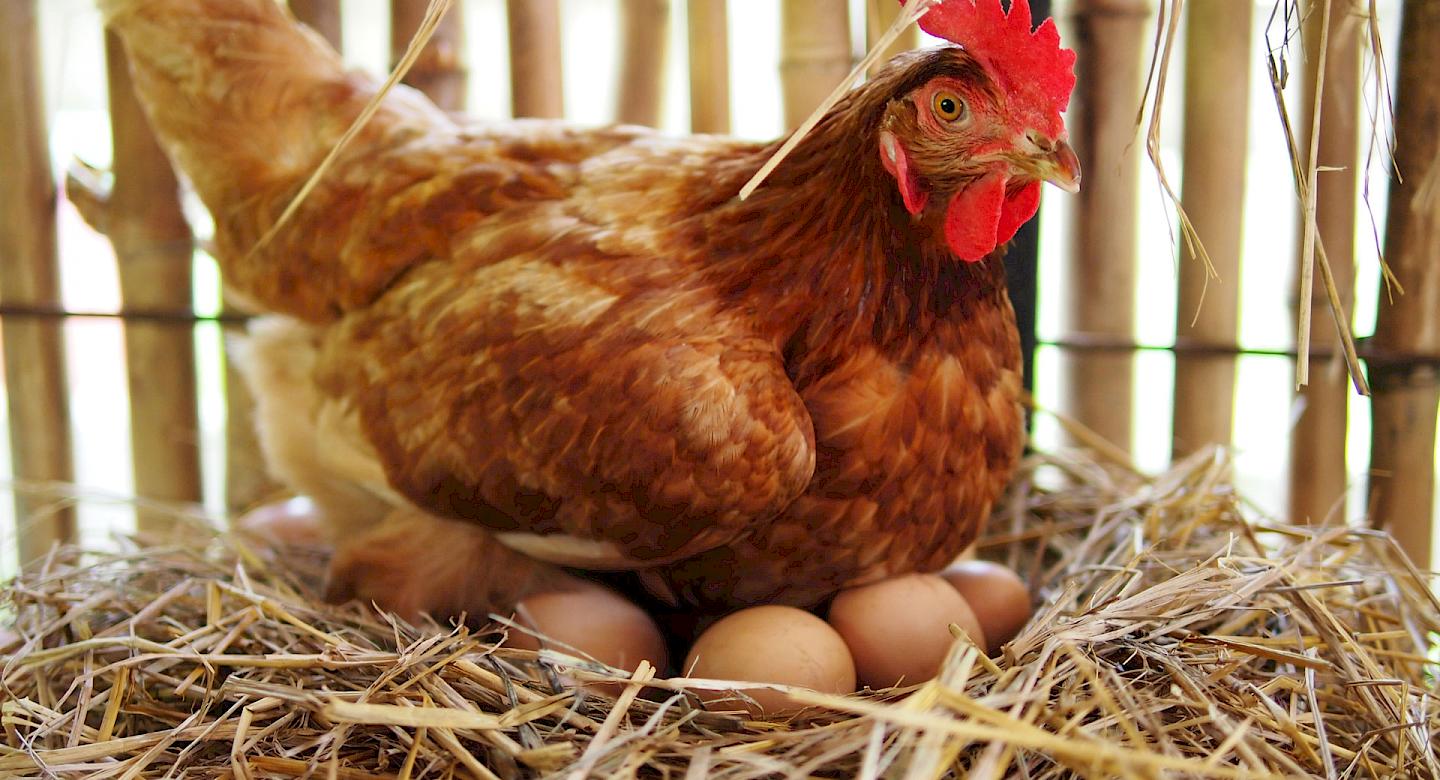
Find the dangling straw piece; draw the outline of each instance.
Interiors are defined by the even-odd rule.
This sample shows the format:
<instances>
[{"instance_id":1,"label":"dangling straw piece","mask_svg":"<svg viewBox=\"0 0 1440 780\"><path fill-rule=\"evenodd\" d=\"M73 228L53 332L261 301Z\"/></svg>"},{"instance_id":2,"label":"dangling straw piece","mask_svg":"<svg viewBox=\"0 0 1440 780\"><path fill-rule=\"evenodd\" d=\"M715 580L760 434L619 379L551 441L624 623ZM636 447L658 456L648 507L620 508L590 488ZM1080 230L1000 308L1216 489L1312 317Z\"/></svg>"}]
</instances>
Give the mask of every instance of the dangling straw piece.
<instances>
[{"instance_id":1,"label":"dangling straw piece","mask_svg":"<svg viewBox=\"0 0 1440 780\"><path fill-rule=\"evenodd\" d=\"M336 161L341 153L377 113L385 97L404 79L434 35L445 14L450 10L453 0L431 0L423 20L409 44L406 51L385 82L342 136L275 222L249 251L248 256L252 256L263 249L288 222Z\"/></svg>"},{"instance_id":2,"label":"dangling straw piece","mask_svg":"<svg viewBox=\"0 0 1440 780\"><path fill-rule=\"evenodd\" d=\"M885 32L875 42L864 57L807 118L781 147L740 190L739 197L742 201L747 199L794 149L818 123L821 118L832 108L884 53L888 48L910 25L915 23L942 0L913 0L905 5L902 12Z\"/></svg>"}]
</instances>

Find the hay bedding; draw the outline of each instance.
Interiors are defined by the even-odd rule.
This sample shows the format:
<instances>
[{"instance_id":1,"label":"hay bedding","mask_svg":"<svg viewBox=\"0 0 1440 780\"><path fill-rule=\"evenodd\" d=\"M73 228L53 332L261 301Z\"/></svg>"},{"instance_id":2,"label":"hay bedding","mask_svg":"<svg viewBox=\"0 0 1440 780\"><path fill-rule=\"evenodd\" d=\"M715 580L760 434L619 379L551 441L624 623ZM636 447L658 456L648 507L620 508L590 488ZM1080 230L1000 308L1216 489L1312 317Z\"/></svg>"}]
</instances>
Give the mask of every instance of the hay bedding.
<instances>
[{"instance_id":1,"label":"hay bedding","mask_svg":"<svg viewBox=\"0 0 1440 780\"><path fill-rule=\"evenodd\" d=\"M235 539L195 528L185 543L123 554L59 553L4 594L24 644L4 657L2 775L80 777L703 777L813 776L832 777L1375 777L1440 778L1440 705L1435 648L1440 632L1440 604L1388 536L1367 530L1286 526L1249 519L1227 482L1228 464L1209 454L1152 479L1078 459L1032 460L989 530L983 552L1021 569L1044 600L1038 615L999 659L987 659L961 636L939 680L906 690L839 698L797 693L814 706L788 723L758 722L702 710L690 690L705 683L652 679L642 667L617 700L571 689L570 682L627 676L556 653L495 649L497 634L397 624L360 607L327 608L312 595L323 562L314 553L259 554Z\"/></svg>"}]
</instances>

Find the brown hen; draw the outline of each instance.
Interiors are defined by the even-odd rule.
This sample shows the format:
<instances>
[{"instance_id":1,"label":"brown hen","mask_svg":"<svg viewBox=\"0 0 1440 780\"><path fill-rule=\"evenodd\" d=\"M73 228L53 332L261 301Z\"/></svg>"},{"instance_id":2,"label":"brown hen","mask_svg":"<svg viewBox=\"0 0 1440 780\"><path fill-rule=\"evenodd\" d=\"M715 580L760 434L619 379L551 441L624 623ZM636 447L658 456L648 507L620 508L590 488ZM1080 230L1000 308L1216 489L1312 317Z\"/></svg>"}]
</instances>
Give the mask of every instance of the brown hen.
<instances>
[{"instance_id":1,"label":"brown hen","mask_svg":"<svg viewBox=\"0 0 1440 780\"><path fill-rule=\"evenodd\" d=\"M336 54L271 0L100 0L110 24L127 43L140 92L162 139L216 218L216 245L226 283L269 316L255 324L245 360L259 399L262 437L273 470L322 507L339 550L332 573L335 596L359 595L413 611L483 612L567 578L559 569L628 573L664 602L720 609L766 601L810 606L846 585L945 566L971 542L1013 469L1023 442L1019 341L1003 282L1003 243L1034 213L1041 179L1072 188L1079 178L1054 102L1040 107L998 57L952 46L903 56L844 98L747 201L735 194L778 147L713 137L672 138L638 128L582 129L550 121L461 126L413 92L398 88L273 240L259 241L378 87L370 78L344 71Z\"/></svg>"}]
</instances>

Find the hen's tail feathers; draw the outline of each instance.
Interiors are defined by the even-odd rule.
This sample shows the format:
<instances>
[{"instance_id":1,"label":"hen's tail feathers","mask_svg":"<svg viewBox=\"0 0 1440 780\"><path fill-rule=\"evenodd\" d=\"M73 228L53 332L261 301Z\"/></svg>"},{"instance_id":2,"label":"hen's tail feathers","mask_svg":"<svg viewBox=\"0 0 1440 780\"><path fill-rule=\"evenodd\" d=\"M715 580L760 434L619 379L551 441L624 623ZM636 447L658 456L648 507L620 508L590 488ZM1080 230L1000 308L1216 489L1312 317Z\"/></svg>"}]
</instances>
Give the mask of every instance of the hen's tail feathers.
<instances>
[{"instance_id":1,"label":"hen's tail feathers","mask_svg":"<svg viewBox=\"0 0 1440 780\"><path fill-rule=\"evenodd\" d=\"M373 78L346 71L338 55L321 37L296 22L278 0L97 0L109 27L121 38L129 55L135 87L160 139L216 218L216 242L235 264L255 246L379 89ZM350 160L363 159L407 136L453 125L438 109L407 88L389 92L379 111L345 152ZM296 255L297 242L313 243L321 238L312 232L331 227L337 241L346 228L337 214L331 225L308 224L308 237L278 236L274 252ZM226 268L228 281L243 290L279 281L258 268ZM277 307L305 317L323 301L286 301ZM262 275L269 281L248 284L245 276ZM346 172L336 170L329 178L343 177Z\"/></svg>"}]
</instances>

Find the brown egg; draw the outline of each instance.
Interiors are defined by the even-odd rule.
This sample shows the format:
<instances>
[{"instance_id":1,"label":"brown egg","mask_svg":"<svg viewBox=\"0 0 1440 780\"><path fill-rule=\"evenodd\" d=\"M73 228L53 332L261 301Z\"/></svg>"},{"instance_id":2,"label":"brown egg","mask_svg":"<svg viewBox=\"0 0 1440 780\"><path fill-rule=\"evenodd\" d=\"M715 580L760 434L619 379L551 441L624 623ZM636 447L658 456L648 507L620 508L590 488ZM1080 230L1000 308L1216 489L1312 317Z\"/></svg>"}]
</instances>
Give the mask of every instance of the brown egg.
<instances>
[{"instance_id":1,"label":"brown egg","mask_svg":"<svg viewBox=\"0 0 1440 780\"><path fill-rule=\"evenodd\" d=\"M310 498L297 497L287 500L264 504L249 511L237 518L234 522L236 529L253 534L269 545L313 547L324 545L328 542L323 523Z\"/></svg>"},{"instance_id":2,"label":"brown egg","mask_svg":"<svg viewBox=\"0 0 1440 780\"><path fill-rule=\"evenodd\" d=\"M668 663L666 644L655 622L641 609L625 598L600 586L588 584L577 589L536 594L523 599L515 609L516 621L537 631L553 642L546 645L559 652L574 654L576 650L617 669L633 671L643 659L662 673ZM539 650L542 641L527 633L512 630L506 645L522 649Z\"/></svg>"},{"instance_id":3,"label":"brown egg","mask_svg":"<svg viewBox=\"0 0 1440 780\"><path fill-rule=\"evenodd\" d=\"M776 683L803 687L826 693L845 694L855 691L855 666L845 643L836 631L819 618L802 610L785 606L761 606L740 610L720 620L704 631L688 653L683 671L686 677ZM753 716L772 716L804 706L781 692L768 689L751 689L735 686L759 705L759 710L726 691L695 691L716 710L746 710Z\"/></svg>"},{"instance_id":4,"label":"brown egg","mask_svg":"<svg viewBox=\"0 0 1440 780\"><path fill-rule=\"evenodd\" d=\"M964 597L976 615L987 641L986 652L994 656L1006 642L1014 638L1032 615L1030 592L1024 582L1009 568L996 563L980 560L970 560L954 564L940 575Z\"/></svg>"},{"instance_id":5,"label":"brown egg","mask_svg":"<svg viewBox=\"0 0 1440 780\"><path fill-rule=\"evenodd\" d=\"M954 640L948 629L950 623L958 624L979 646L984 647L985 639L973 611L956 590L938 576L917 574L897 577L843 591L835 597L829 612L829 622L844 639L854 658L860 683L875 689L920 683L936 676Z\"/></svg>"}]
</instances>

